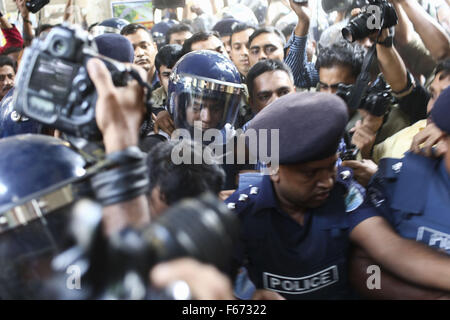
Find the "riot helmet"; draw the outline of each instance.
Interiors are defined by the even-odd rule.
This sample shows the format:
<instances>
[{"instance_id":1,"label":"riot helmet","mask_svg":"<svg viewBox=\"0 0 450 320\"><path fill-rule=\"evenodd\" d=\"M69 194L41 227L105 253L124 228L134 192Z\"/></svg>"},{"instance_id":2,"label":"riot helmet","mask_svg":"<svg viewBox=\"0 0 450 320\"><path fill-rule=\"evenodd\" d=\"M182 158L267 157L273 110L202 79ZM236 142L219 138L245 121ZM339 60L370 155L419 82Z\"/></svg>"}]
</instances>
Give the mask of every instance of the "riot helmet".
<instances>
[{"instance_id":1,"label":"riot helmet","mask_svg":"<svg viewBox=\"0 0 450 320\"><path fill-rule=\"evenodd\" d=\"M99 24L93 27L91 31L94 37L107 33L116 33L120 34L121 30L127 25L130 23L127 20L119 18L111 18L103 21Z\"/></svg>"},{"instance_id":2,"label":"riot helmet","mask_svg":"<svg viewBox=\"0 0 450 320\"><path fill-rule=\"evenodd\" d=\"M39 297L40 290L51 269L50 263L52 258L58 251L63 249L66 238L66 227L70 218L70 210L67 210L76 198L75 185L81 181L85 174L85 161L81 156L71 149L61 140L48 136L33 134L26 134L0 139L0 299L34 299Z\"/></svg>"},{"instance_id":3,"label":"riot helmet","mask_svg":"<svg viewBox=\"0 0 450 320\"><path fill-rule=\"evenodd\" d=\"M169 103L169 109L177 129L186 129L193 133L194 129L204 131L208 129L216 129L222 132L223 137L227 137L228 132L234 125L244 87L241 83L239 72L233 63L222 54L209 50L192 51L182 57L173 68L169 83L168 95Z\"/></svg>"},{"instance_id":4,"label":"riot helmet","mask_svg":"<svg viewBox=\"0 0 450 320\"><path fill-rule=\"evenodd\" d=\"M176 20L168 19L164 19L160 22L155 24L151 29L151 34L153 39L157 45L158 50L163 46L166 44L166 34L170 28L176 24L180 23Z\"/></svg>"}]
</instances>

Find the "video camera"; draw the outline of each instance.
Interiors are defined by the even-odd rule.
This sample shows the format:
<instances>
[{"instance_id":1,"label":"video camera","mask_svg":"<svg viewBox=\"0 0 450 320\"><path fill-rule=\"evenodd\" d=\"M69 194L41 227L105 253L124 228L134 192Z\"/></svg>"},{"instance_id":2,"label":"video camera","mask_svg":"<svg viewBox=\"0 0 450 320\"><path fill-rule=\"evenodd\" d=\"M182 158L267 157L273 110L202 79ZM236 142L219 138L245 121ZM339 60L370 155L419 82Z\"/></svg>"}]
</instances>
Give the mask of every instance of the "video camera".
<instances>
[{"instance_id":1,"label":"video camera","mask_svg":"<svg viewBox=\"0 0 450 320\"><path fill-rule=\"evenodd\" d=\"M28 10L32 13L35 13L42 9L42 8L50 2L50 0L31 0L26 2L26 6Z\"/></svg>"},{"instance_id":2,"label":"video camera","mask_svg":"<svg viewBox=\"0 0 450 320\"><path fill-rule=\"evenodd\" d=\"M344 38L351 42L363 39L367 37L376 31L380 31L381 29L393 27L398 23L398 17L393 5L386 0L366 0L366 6L363 7L363 11L359 15L352 19L346 27L342 29L342 34Z\"/></svg>"},{"instance_id":3,"label":"video camera","mask_svg":"<svg viewBox=\"0 0 450 320\"><path fill-rule=\"evenodd\" d=\"M363 96L359 105L355 106L348 105L351 98L352 90L354 85L339 84L336 94L343 99L351 110L362 109L366 110L372 115L380 117L385 115L388 111L393 102L393 98L391 88L380 74L375 81L371 85L368 89L367 94Z\"/></svg>"},{"instance_id":4,"label":"video camera","mask_svg":"<svg viewBox=\"0 0 450 320\"><path fill-rule=\"evenodd\" d=\"M14 108L19 113L70 135L84 138L90 141L96 141L101 139L101 134L96 124L95 115L95 108L97 97L95 87L89 77L86 67L88 60L95 57L101 59L110 71L115 86L126 86L129 81L134 78L143 86L147 86L147 100L150 101L151 90L149 86L144 83L135 70L109 58L99 55L95 42L89 34L80 28L63 24L62 26L54 27L44 39L35 39L30 47L25 50L17 77L13 101ZM150 105L147 101L147 112L149 112Z\"/></svg>"},{"instance_id":5,"label":"video camera","mask_svg":"<svg viewBox=\"0 0 450 320\"><path fill-rule=\"evenodd\" d=\"M169 209L147 227L141 230L127 229L106 239L98 226L95 231L95 235L86 237L86 229L95 229L88 226L86 222L71 228L79 232L74 235L77 240L78 245L62 253L53 260L54 269L57 273L45 291L51 295L50 299L173 299L167 291L160 292L148 287L148 273L157 263L183 257L192 257L204 263L213 265L223 272L229 274L233 247L238 236L238 219L227 207L212 194L207 193L198 198L183 200ZM67 276L66 271L69 266L78 266L82 272L81 278L82 290L67 290L66 283ZM85 220L85 206L79 216ZM136 288L143 288L140 295L136 295Z\"/></svg>"}]
</instances>

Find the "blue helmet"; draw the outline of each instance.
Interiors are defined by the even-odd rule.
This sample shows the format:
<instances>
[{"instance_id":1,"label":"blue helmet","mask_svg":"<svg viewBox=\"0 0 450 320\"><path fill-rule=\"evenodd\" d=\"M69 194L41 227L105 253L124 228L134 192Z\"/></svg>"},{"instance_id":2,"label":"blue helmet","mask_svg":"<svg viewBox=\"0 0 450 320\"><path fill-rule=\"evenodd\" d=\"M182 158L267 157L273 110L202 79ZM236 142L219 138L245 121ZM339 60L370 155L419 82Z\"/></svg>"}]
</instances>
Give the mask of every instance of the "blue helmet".
<instances>
[{"instance_id":1,"label":"blue helmet","mask_svg":"<svg viewBox=\"0 0 450 320\"><path fill-rule=\"evenodd\" d=\"M120 34L121 30L127 25L130 24L127 20L119 18L111 18L103 21L99 24L93 27L92 29L92 33L94 36L98 36L102 34L109 33L116 33Z\"/></svg>"},{"instance_id":2,"label":"blue helmet","mask_svg":"<svg viewBox=\"0 0 450 320\"><path fill-rule=\"evenodd\" d=\"M63 141L49 136L28 134L0 139L0 299L33 299L38 297L40 287L51 269L50 260L59 250L63 249L63 240L67 238L66 228L70 220L70 211L66 208L75 201L75 183L82 179L85 174L85 161L81 156L67 147Z\"/></svg>"},{"instance_id":3,"label":"blue helmet","mask_svg":"<svg viewBox=\"0 0 450 320\"><path fill-rule=\"evenodd\" d=\"M183 56L173 68L169 83L168 93L169 109L173 117L176 128L183 128L193 132L194 127L203 131L207 129L216 129L221 130L234 127L239 105L244 90L238 70L230 60L220 53L209 50L192 51Z\"/></svg>"},{"instance_id":4,"label":"blue helmet","mask_svg":"<svg viewBox=\"0 0 450 320\"><path fill-rule=\"evenodd\" d=\"M166 34L170 28L176 24L180 23L176 20L168 19L164 19L160 22L155 24L151 29L151 34L153 39L157 45L158 49L158 50L163 46L166 44L166 37L165 39Z\"/></svg>"},{"instance_id":5,"label":"blue helmet","mask_svg":"<svg viewBox=\"0 0 450 320\"><path fill-rule=\"evenodd\" d=\"M28 133L42 133L43 125L36 121L28 118L17 113L14 109L13 103L13 98L14 88L12 88L5 96L0 103L0 139L11 136Z\"/></svg>"}]
</instances>

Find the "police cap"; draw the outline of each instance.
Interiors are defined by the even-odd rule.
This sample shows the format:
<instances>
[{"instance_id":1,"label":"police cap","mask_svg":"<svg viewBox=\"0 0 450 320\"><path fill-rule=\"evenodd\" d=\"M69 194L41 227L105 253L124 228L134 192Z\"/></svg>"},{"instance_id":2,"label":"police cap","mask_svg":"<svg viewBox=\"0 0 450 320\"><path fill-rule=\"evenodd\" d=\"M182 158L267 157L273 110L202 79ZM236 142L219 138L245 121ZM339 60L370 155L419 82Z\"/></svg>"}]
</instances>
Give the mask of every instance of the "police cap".
<instances>
[{"instance_id":1,"label":"police cap","mask_svg":"<svg viewBox=\"0 0 450 320\"><path fill-rule=\"evenodd\" d=\"M442 91L435 103L431 112L432 121L437 125L440 129L450 135L450 87L446 87L448 88Z\"/></svg>"},{"instance_id":2,"label":"police cap","mask_svg":"<svg viewBox=\"0 0 450 320\"><path fill-rule=\"evenodd\" d=\"M304 92L286 95L276 100L261 111L252 119L246 132L247 137L249 137L249 129L255 129L258 140L258 147L261 148L261 139L266 135L260 129L268 129L267 136L267 154L273 159L278 155L272 155L270 138L271 134L269 130L279 129L279 164L291 164L302 163L324 159L329 157L336 153L348 120L348 113L345 101L333 94Z\"/></svg>"}]
</instances>

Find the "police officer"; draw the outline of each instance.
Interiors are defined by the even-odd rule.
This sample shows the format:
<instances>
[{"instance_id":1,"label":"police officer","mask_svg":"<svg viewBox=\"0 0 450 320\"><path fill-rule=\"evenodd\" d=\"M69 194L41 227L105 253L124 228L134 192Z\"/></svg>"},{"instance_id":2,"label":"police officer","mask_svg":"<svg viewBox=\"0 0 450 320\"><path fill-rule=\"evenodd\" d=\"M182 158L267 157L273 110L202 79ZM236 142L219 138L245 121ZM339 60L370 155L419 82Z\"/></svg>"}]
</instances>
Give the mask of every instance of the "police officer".
<instances>
[{"instance_id":1,"label":"police officer","mask_svg":"<svg viewBox=\"0 0 450 320\"><path fill-rule=\"evenodd\" d=\"M391 159L387 158L380 161L379 169L368 189L368 198L371 204L371 210L378 211L389 220L397 233L405 238L421 242L428 246L445 253L450 254L450 154L448 146L450 141L448 135L450 131L450 110L449 106L450 96L450 88L446 88L436 101L431 113L431 118L435 125L442 130L447 146L447 151L444 157L438 158L426 157L420 154L409 153L402 159ZM389 278L389 285L383 286L383 295L388 298L417 298L421 299L449 297L443 293L416 287L402 283L398 278ZM373 294L369 291L362 290L367 294ZM365 289L361 284L360 289ZM391 275L385 275L386 279Z\"/></svg>"},{"instance_id":2,"label":"police officer","mask_svg":"<svg viewBox=\"0 0 450 320\"><path fill-rule=\"evenodd\" d=\"M220 53L210 50L199 50L188 53L181 58L173 68L168 87L168 101L169 109L175 128L187 130L190 139L195 140L199 137L202 144L212 146L216 150L222 150L221 154L215 153L222 161L223 167L226 173L225 189L235 189L235 178L240 168L228 162L225 158L226 152L235 150L228 150L227 145L236 137L234 127L240 103L244 90L238 70L230 60ZM213 138L209 133L215 134Z\"/></svg>"},{"instance_id":3,"label":"police officer","mask_svg":"<svg viewBox=\"0 0 450 320\"><path fill-rule=\"evenodd\" d=\"M355 210L348 195L348 186L352 180L351 171L345 168L336 168L337 157L336 152L348 118L346 107L343 101L329 94L317 93L294 93L280 98L260 112L251 122L248 130L256 130L259 144L264 134L258 133L260 129L279 129L279 166L271 168L271 175L264 176L261 181L232 195L226 202L238 214L241 221L241 242L236 250L237 264L246 266L250 278L258 290L268 290L288 299L343 299L353 297L347 279L348 266L348 248L351 240L366 249L376 261L398 275L419 283L448 290L450 286L448 278L450 259L399 237L375 211L365 210ZM425 273L421 265L430 262L430 267ZM301 138L292 143L293 135Z\"/></svg>"}]
</instances>

